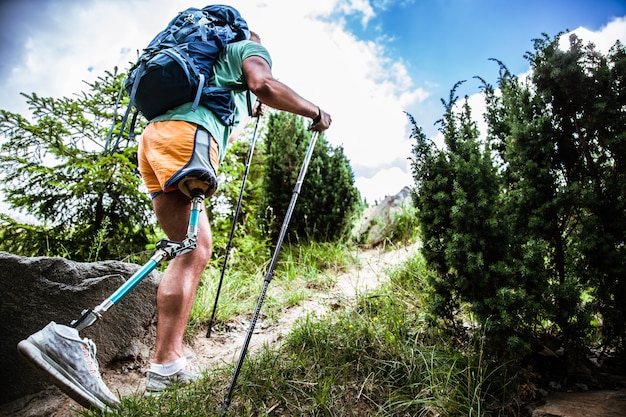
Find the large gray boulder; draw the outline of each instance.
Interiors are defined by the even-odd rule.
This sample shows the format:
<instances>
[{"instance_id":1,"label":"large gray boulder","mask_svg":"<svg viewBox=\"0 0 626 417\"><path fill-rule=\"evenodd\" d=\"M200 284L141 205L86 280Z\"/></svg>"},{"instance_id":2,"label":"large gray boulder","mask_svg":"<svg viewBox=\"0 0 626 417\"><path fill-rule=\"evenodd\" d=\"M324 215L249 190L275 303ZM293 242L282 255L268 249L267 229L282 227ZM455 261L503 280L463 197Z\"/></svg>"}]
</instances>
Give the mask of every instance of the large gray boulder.
<instances>
[{"instance_id":1,"label":"large gray boulder","mask_svg":"<svg viewBox=\"0 0 626 417\"><path fill-rule=\"evenodd\" d=\"M82 310L96 307L110 295L141 267L137 265L114 261L87 263L74 262L65 259L44 257L28 258L0 252L0 292L2 299L0 306L0 404L4 404L22 396L34 393L46 388L47 382L28 365L19 355L16 348L19 341L38 331L52 321L68 325L74 320L80 318ZM97 357L101 368L118 361L144 359L150 353L146 340L151 343L156 312L155 299L157 286L162 274L154 271L118 304L110 309L104 317L93 325L81 331L81 336L91 338L97 344Z\"/></svg>"},{"instance_id":2,"label":"large gray boulder","mask_svg":"<svg viewBox=\"0 0 626 417\"><path fill-rule=\"evenodd\" d=\"M388 196L382 201L378 205L370 207L364 212L360 223L354 232L357 241L367 247L374 247L384 242L386 238L390 233L393 227L393 219L396 214L401 212L406 205L412 204L411 195L411 191L409 187L404 187L401 191L394 195Z\"/></svg>"}]
</instances>

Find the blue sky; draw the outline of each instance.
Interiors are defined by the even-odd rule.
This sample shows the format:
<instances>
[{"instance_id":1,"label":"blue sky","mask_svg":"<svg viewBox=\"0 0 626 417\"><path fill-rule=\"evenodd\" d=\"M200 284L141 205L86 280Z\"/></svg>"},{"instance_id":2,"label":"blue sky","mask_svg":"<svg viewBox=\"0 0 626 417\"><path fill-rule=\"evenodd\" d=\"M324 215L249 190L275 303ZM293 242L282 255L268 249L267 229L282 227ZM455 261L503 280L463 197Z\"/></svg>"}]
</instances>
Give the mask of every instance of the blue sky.
<instances>
[{"instance_id":1,"label":"blue sky","mask_svg":"<svg viewBox=\"0 0 626 417\"><path fill-rule=\"evenodd\" d=\"M457 81L466 80L468 85L460 90L468 94L475 94L479 81L472 81L472 77L479 76L491 83L496 84L499 66L489 58L501 60L513 74L519 74L528 70L528 62L524 57L525 51L532 51L533 45L532 39L541 37L543 32L552 37L567 30L574 30L581 26L592 31L597 31L607 24L611 18L626 16L626 0L515 0L511 1L493 0L420 0L414 1L386 1L372 2L373 16L364 24L362 16L353 14L347 18L346 29L361 39L378 42L385 46L386 54L402 61L414 81L432 93L427 100L414 107L415 116L424 115L424 129L433 132L431 124L433 113L441 116L440 98L448 98L448 92Z\"/></svg>"},{"instance_id":2,"label":"blue sky","mask_svg":"<svg viewBox=\"0 0 626 417\"><path fill-rule=\"evenodd\" d=\"M468 69L488 72L488 58L496 57L511 62L513 71L526 69L526 64L522 57L523 53L532 46L531 39L538 37L544 32L555 36L558 32L583 26L590 30L597 30L606 24L611 17L620 17L626 15L626 2L622 0L526 0L522 1L480 0L428 0L409 2L396 2L385 8L374 8L374 15L365 26L358 15L350 17L345 28L360 38L384 42L388 53L405 60L416 79L429 78L431 74L438 73L448 79L459 79L465 77Z\"/></svg>"},{"instance_id":3,"label":"blue sky","mask_svg":"<svg viewBox=\"0 0 626 417\"><path fill-rule=\"evenodd\" d=\"M626 0L528 0L524 1L468 0L223 0L239 9L252 28L260 33L273 58L275 76L332 114L333 125L326 135L331 144L343 147L355 173L356 184L369 203L399 192L403 186L411 186L409 126L404 110L412 114L428 136L435 138L439 134L434 122L442 116L441 98L446 98L456 81L467 80L458 93L474 98L479 91L479 82L471 77L480 76L494 84L499 67L488 58L500 59L515 74L525 73L530 68L523 55L533 48L532 39L546 33L551 36L568 29L576 31L606 50L619 38L626 44ZM0 0L0 108L25 114L28 110L19 92L55 97L70 96L85 89L85 84L116 65L125 70L141 48L179 11L191 6L201 7L206 4L179 0Z\"/></svg>"}]
</instances>

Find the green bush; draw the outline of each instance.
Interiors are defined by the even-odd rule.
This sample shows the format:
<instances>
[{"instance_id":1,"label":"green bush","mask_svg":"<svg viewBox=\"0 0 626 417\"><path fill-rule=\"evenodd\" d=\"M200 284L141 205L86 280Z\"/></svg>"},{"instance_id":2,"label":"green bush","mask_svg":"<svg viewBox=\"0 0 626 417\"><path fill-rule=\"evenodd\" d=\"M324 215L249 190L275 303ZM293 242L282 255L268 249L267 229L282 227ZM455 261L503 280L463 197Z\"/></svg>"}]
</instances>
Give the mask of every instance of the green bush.
<instances>
[{"instance_id":1,"label":"green bush","mask_svg":"<svg viewBox=\"0 0 626 417\"><path fill-rule=\"evenodd\" d=\"M526 54L534 71L529 84L522 83L501 64L498 90L484 83L489 131L486 139L480 139L467 100L459 106L455 85L445 106L441 130L445 139L445 148L438 149L428 141L413 119L413 172L416 184L415 199L427 264L437 273L430 280L430 311L454 326L468 318L481 328L497 355L519 356L527 353L536 333L556 329L566 346L598 342L592 338L601 329L602 342L606 348L624 351L626 304L617 302L626 294L625 220L626 182L623 159L626 115L616 109L623 108L626 85L621 74L626 62L626 52L619 42L605 57L573 36L568 52L558 48L558 38L535 40L535 52ZM596 328L598 315L602 318L602 329Z\"/></svg>"},{"instance_id":2,"label":"green bush","mask_svg":"<svg viewBox=\"0 0 626 417\"><path fill-rule=\"evenodd\" d=\"M354 184L354 176L348 161L341 148L332 148L322 134L318 136L305 177L299 191L287 235L287 240L296 243L299 239L331 242L343 240L347 237L360 203L360 195ZM263 181L263 198L259 214L265 223L265 231L274 239L278 236L289 205L294 194L296 184L311 138L311 132L307 131L301 118L295 115L286 113L271 113L269 117L265 139L265 171Z\"/></svg>"}]
</instances>

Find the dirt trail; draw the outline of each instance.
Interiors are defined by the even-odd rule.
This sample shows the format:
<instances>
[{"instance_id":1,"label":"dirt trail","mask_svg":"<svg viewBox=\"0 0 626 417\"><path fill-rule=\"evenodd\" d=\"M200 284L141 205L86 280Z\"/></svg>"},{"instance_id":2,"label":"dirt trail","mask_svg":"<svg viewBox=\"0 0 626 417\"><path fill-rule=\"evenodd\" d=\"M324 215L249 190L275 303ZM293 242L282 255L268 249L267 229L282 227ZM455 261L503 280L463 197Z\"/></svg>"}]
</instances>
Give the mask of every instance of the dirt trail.
<instances>
[{"instance_id":1,"label":"dirt trail","mask_svg":"<svg viewBox=\"0 0 626 417\"><path fill-rule=\"evenodd\" d=\"M386 278L386 270L401 262L417 249L417 245L393 250L371 249L357 253L362 264L337 277L336 285L330 290L318 293L296 306L285 309L281 317L271 324L258 320L248 350L252 352L266 344L274 344L280 341L298 320L310 314L323 315L331 305L347 305L356 299L356 295L371 291L379 286ZM228 332L213 331L210 339L205 337L205 331L200 332L189 345L188 353L195 355L194 365L201 369L208 369L224 363L233 363L237 361L250 324L247 318L239 318L230 323ZM16 417L65 417L73 415L72 410L79 410L80 406L63 394L55 387L38 395L25 399L22 404L18 404L6 415ZM125 396L143 393L145 381L144 369L147 364L134 364L123 370L118 369L112 370L102 369L103 378L111 390ZM5 417L1 409L0 417Z\"/></svg>"},{"instance_id":2,"label":"dirt trail","mask_svg":"<svg viewBox=\"0 0 626 417\"><path fill-rule=\"evenodd\" d=\"M399 263L417 248L413 246L392 251L384 252L376 249L362 252L359 256L363 265L339 276L334 287L329 292L319 292L313 297L293 307L287 308L276 324L267 325L261 321L257 322L253 336L251 340L250 349L254 350L266 344L274 344L287 334L296 321L311 314L322 315L331 304L338 304L345 305L355 299L357 294L361 294L377 288L386 278L385 269ZM198 363L208 368L222 362L235 362L238 358L250 324L248 320L243 320L238 323L235 330L230 330L226 333L215 333L209 340L202 334L196 339L193 347Z\"/></svg>"}]
</instances>

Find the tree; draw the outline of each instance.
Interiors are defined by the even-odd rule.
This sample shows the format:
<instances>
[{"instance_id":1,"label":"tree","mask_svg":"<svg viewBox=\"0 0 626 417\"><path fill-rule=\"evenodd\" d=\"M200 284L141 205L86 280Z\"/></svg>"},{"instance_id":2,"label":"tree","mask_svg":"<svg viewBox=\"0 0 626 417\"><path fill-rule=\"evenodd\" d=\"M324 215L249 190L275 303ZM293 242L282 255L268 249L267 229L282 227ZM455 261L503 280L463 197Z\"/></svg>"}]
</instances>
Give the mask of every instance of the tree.
<instances>
[{"instance_id":1,"label":"tree","mask_svg":"<svg viewBox=\"0 0 626 417\"><path fill-rule=\"evenodd\" d=\"M92 260L110 258L122 258L144 250L153 234L153 221L149 197L141 188L141 180L136 168L136 145L124 147L111 155L103 155L103 149L114 115L118 94L124 75L106 72L105 76L88 85L89 89L76 97L56 99L23 94L32 112L33 122L21 115L1 110L0 130L7 141L1 146L0 169L5 175L2 190L6 200L13 209L24 211L35 218L36 224L24 225L4 214L0 231L0 248L26 256L66 256L78 260ZM129 139L125 131L122 139Z\"/></svg>"},{"instance_id":2,"label":"tree","mask_svg":"<svg viewBox=\"0 0 626 417\"><path fill-rule=\"evenodd\" d=\"M336 241L346 236L360 201L360 195L354 184L354 177L348 161L341 148L332 149L322 134L317 140L312 156L291 221L288 236L293 239L309 239L317 241ZM272 113L269 118L268 129L265 139L265 168L263 188L262 218L265 219L269 235L275 238L278 234L292 196L294 187L312 134L305 129L303 120L295 115L284 113Z\"/></svg>"},{"instance_id":3,"label":"tree","mask_svg":"<svg viewBox=\"0 0 626 417\"><path fill-rule=\"evenodd\" d=\"M214 195L206 201L206 209L211 223L214 259L220 258L225 252L232 225L233 218L240 195L242 183L251 144L251 140L254 130L252 126L248 126L236 141L230 144L218 172L218 188ZM261 263L270 255L258 214L260 209L263 191L262 185L265 162L265 155L261 135L266 119L262 118L259 122L256 140L243 193L242 201L233 238L232 246L240 249L240 253L244 253L247 258L254 257Z\"/></svg>"},{"instance_id":4,"label":"tree","mask_svg":"<svg viewBox=\"0 0 626 417\"><path fill-rule=\"evenodd\" d=\"M626 346L626 305L622 302L626 294L626 182L624 164L626 152L626 85L624 81L626 54L622 45L618 42L606 57L572 36L569 51L560 50L558 40L545 37L535 41L535 51L526 55L532 66L532 76L526 84L510 74L501 62L497 90L483 82L487 110L488 136L480 152L467 105L459 112L452 110L456 101L453 90L442 123L446 149L435 149L416 126L413 164L420 223L423 231L425 258L437 273L432 283L434 305L454 319L463 305L467 304L497 347L527 346L531 342L529 330L555 328L569 346L589 342L595 330L601 331L603 345L623 350ZM602 325L593 327L597 317Z\"/></svg>"},{"instance_id":5,"label":"tree","mask_svg":"<svg viewBox=\"0 0 626 417\"><path fill-rule=\"evenodd\" d=\"M489 350L499 352L523 345L529 330L518 319L524 312L524 294L519 291L506 266L508 239L507 227L501 219L500 204L501 183L492 159L490 145L479 140L479 134L466 99L460 111L455 110L458 100L454 93L461 83L457 83L451 92L448 102L442 101L446 110L441 123L447 150L436 149L410 117L413 127L412 137L416 140L412 168L417 187L413 196L419 224L423 233L423 251L425 259L436 273L429 282L433 290L429 307L434 316L442 318L458 330L461 318L456 315L462 306L469 304L469 311L490 339Z\"/></svg>"},{"instance_id":6,"label":"tree","mask_svg":"<svg viewBox=\"0 0 626 417\"><path fill-rule=\"evenodd\" d=\"M552 144L548 161L539 161L541 169L550 171L552 192L551 204L531 208L536 215L542 217L542 224L536 230L549 244L554 273L550 281L555 298L555 318L563 331L573 338L582 337L588 332L594 315L600 313L602 317L602 335L605 343L626 349L626 307L623 302L626 292L626 96L626 51L619 41L605 57L591 44L585 46L574 34L570 38L570 48L565 52L558 47L558 40L545 37L535 40L535 52L526 55L533 67L532 83L536 88L537 109L551 118L541 133L547 143ZM511 157L525 145L521 142L510 150ZM590 303L583 301L586 293L593 294L595 302Z\"/></svg>"}]
</instances>

